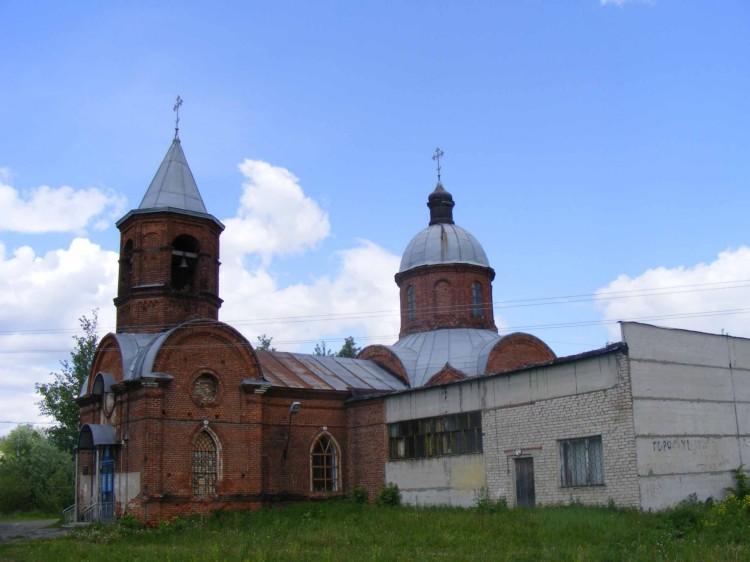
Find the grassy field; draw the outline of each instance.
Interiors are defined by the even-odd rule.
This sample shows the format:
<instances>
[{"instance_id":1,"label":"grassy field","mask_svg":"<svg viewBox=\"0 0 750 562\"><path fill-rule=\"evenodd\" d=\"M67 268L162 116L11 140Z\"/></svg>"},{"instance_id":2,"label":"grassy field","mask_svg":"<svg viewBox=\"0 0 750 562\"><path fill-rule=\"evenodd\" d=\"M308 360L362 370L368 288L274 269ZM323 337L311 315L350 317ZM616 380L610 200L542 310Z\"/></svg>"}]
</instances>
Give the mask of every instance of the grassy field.
<instances>
[{"instance_id":1,"label":"grassy field","mask_svg":"<svg viewBox=\"0 0 750 562\"><path fill-rule=\"evenodd\" d=\"M179 518L147 530L132 521L83 528L62 539L0 546L0 560L99 560L116 561L301 560L728 560L750 560L750 513L738 500L735 505L706 506L695 501L669 512L654 514L635 511L585 507L577 505L511 510L492 505L474 509L379 507L343 502L305 503L254 512L221 513L205 518Z\"/></svg>"}]
</instances>

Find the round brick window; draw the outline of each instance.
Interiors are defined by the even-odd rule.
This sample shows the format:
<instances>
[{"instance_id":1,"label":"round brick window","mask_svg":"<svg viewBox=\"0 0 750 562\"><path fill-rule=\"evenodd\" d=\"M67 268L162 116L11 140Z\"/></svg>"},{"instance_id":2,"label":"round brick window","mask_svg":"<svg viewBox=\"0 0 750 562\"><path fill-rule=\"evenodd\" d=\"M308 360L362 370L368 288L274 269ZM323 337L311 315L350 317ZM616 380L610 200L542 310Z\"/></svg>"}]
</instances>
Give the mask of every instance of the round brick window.
<instances>
[{"instance_id":1,"label":"round brick window","mask_svg":"<svg viewBox=\"0 0 750 562\"><path fill-rule=\"evenodd\" d=\"M213 375L208 373L204 373L195 378L192 391L193 399L199 404L204 405L213 403L217 398L219 391L219 384L217 378Z\"/></svg>"}]
</instances>

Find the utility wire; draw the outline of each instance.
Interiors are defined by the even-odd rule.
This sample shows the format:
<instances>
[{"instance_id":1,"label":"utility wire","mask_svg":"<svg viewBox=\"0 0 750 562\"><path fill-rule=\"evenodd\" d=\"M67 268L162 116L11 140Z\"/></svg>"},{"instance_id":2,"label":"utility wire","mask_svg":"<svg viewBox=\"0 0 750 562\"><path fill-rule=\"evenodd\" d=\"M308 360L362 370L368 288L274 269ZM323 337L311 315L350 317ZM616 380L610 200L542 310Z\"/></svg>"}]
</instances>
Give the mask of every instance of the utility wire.
<instances>
[{"instance_id":1,"label":"utility wire","mask_svg":"<svg viewBox=\"0 0 750 562\"><path fill-rule=\"evenodd\" d=\"M607 292L574 294L570 295L499 301L493 302L493 310L533 306L544 306L596 301L604 301L627 298L674 295L678 294L735 289L750 287L750 280L737 280L731 281L715 282ZM338 321L343 320L354 320L398 316L401 312L397 308L388 310L331 314L320 314L297 316L282 316L252 319L225 319L225 323L235 326L244 326ZM78 329L32 329L28 330L0 330L0 336L73 334L77 333ZM421 313L451 312L471 308L472 304L436 307L420 307ZM156 332L163 330L166 326L158 325L145 325L140 327Z\"/></svg>"}]
</instances>

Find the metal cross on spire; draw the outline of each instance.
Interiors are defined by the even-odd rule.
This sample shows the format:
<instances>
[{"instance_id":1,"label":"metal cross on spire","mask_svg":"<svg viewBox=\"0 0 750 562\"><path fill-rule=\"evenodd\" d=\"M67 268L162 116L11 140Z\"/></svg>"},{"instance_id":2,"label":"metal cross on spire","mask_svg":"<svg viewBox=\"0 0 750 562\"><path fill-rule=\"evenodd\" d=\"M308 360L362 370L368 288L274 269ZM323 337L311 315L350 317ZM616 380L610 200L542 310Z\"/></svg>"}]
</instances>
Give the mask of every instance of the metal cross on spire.
<instances>
[{"instance_id":1,"label":"metal cross on spire","mask_svg":"<svg viewBox=\"0 0 750 562\"><path fill-rule=\"evenodd\" d=\"M179 129L179 109L182 105L183 101L179 95L177 95L176 102L173 108L176 114L175 127L175 140L179 139L178 135Z\"/></svg>"},{"instance_id":2,"label":"metal cross on spire","mask_svg":"<svg viewBox=\"0 0 750 562\"><path fill-rule=\"evenodd\" d=\"M433 157L431 158L437 162L437 171L438 183L442 182L441 181L441 173L440 158L444 156L444 152L438 147L436 147Z\"/></svg>"}]
</instances>

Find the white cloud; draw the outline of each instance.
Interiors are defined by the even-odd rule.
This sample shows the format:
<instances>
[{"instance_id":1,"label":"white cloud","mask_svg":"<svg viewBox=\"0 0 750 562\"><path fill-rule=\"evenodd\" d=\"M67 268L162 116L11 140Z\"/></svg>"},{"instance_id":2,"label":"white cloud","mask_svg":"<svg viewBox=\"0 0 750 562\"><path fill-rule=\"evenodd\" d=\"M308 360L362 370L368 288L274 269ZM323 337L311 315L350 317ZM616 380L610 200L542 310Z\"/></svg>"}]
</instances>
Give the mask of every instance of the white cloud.
<instances>
[{"instance_id":1,"label":"white cloud","mask_svg":"<svg viewBox=\"0 0 750 562\"><path fill-rule=\"evenodd\" d=\"M747 304L750 299L750 248L744 246L737 249L722 252L710 264L701 263L691 267L666 268L662 267L651 269L634 278L622 275L597 292L598 301L597 306L603 312L605 320L639 319L653 324L719 333L723 330L732 335L750 337L750 325L748 321L750 309ZM619 340L619 327L610 325L610 333ZM613 296L622 298L608 298Z\"/></svg>"},{"instance_id":2,"label":"white cloud","mask_svg":"<svg viewBox=\"0 0 750 562\"><path fill-rule=\"evenodd\" d=\"M3 413L3 421L36 421L41 419L37 410L34 383L52 380L48 373L59 368L59 360L68 358L73 345L72 335L79 333L78 318L98 307L101 332L113 329L115 316L112 301L116 291L118 253L105 250L86 239L76 237L68 247L39 255L29 246L19 247L9 254L4 245L0 244L0 409ZM0 435L10 430L12 426L0 423Z\"/></svg>"},{"instance_id":3,"label":"white cloud","mask_svg":"<svg viewBox=\"0 0 750 562\"><path fill-rule=\"evenodd\" d=\"M0 231L10 231L24 233L67 232L80 233L91 223L95 229L101 230L108 226L107 220L120 215L124 206L124 198L115 193L94 188L76 190L66 185L56 189L45 186L41 186L21 193L10 185L0 183L0 207L4 210L0 217ZM11 175L5 167L6 172L0 174L0 181Z\"/></svg>"},{"instance_id":4,"label":"white cloud","mask_svg":"<svg viewBox=\"0 0 750 562\"><path fill-rule=\"evenodd\" d=\"M264 333L274 338L274 345L287 350L299 349L306 342L349 334L361 334L368 337L398 334L398 291L393 279L400 259L370 241L360 239L355 247L336 253L340 266L335 273L309 282L281 286L269 268L273 257L310 251L331 233L328 217L315 201L305 195L296 177L289 170L260 161L246 160L239 167L246 179L239 207L234 218L225 220L226 229L222 237L222 296L225 300L221 314L222 319L237 327L255 344L257 335ZM245 259L248 254L260 255L261 262L253 266Z\"/></svg>"},{"instance_id":5,"label":"white cloud","mask_svg":"<svg viewBox=\"0 0 750 562\"><path fill-rule=\"evenodd\" d=\"M396 339L399 325L398 308L398 290L393 280L393 272L397 270L400 258L369 241L360 240L356 247L339 252L340 267L333 275L321 277L309 284L301 283L280 287L276 279L262 266L253 271L230 265L222 271L223 294L225 302L222 308L222 318L239 329L255 344L256 336L264 333L274 337L274 344L281 350L291 351L303 348L306 342L311 342L354 334L365 337L392 336L390 343ZM360 345L368 342L359 340Z\"/></svg>"},{"instance_id":6,"label":"white cloud","mask_svg":"<svg viewBox=\"0 0 750 562\"><path fill-rule=\"evenodd\" d=\"M245 254L254 253L261 257L264 264L268 265L273 255L287 255L299 253L313 248L331 232L327 214L321 210L317 203L304 194L295 175L283 167L277 167L262 161L247 159L238 166L245 178L240 204L235 217L225 220L226 230L222 238L222 248L236 259L243 259Z\"/></svg>"}]
</instances>

